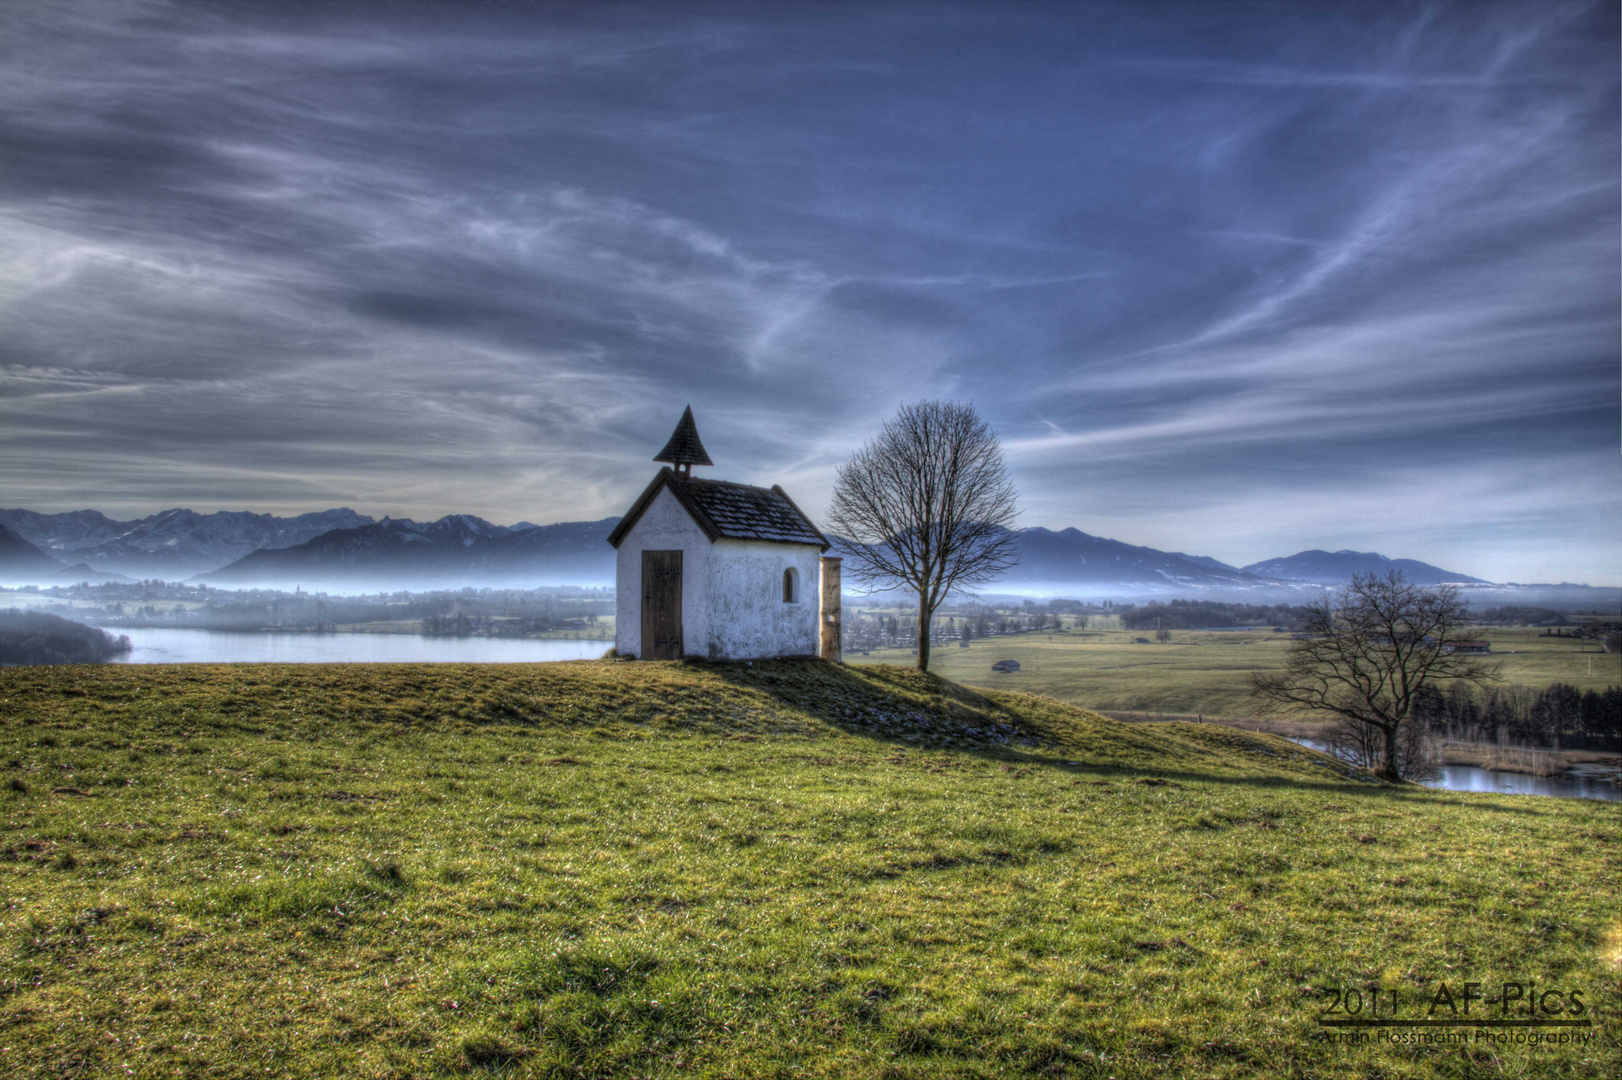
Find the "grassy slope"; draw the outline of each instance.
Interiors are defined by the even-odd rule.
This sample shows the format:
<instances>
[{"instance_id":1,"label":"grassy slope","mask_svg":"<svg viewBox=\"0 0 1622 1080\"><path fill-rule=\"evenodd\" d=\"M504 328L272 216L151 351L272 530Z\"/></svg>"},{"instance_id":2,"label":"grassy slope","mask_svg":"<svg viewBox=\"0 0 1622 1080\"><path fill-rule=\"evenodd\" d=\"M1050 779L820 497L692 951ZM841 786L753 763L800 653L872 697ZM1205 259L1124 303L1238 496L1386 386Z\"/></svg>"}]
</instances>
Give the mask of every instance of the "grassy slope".
<instances>
[{"instance_id":1,"label":"grassy slope","mask_svg":"<svg viewBox=\"0 0 1622 1080\"><path fill-rule=\"evenodd\" d=\"M0 675L0 761L6 765L0 941L0 1071L12 1075L430 1075L496 1067L514 1075L1145 1076L1599 1076L1618 1068L1620 807L1575 801L1393 790L1345 778L1327 760L1267 736L1193 725L1121 725L1043 698L974 691L895 668L584 663L523 666L284 666L9 669ZM1349 1049L1313 1042L1322 986L1378 984L1414 997L1439 980L1519 979L1580 988L1608 1017L1588 1048ZM1006 746L979 735L997 723L1017 729Z\"/></svg>"},{"instance_id":2,"label":"grassy slope","mask_svg":"<svg viewBox=\"0 0 1622 1080\"><path fill-rule=\"evenodd\" d=\"M1131 644L1132 637L1153 637L1153 631L1029 634L977 640L966 650L953 641L933 649L931 667L947 678L970 685L1019 689L1098 709L1235 717L1252 716L1256 706L1249 696L1249 671L1280 669L1290 638L1288 634L1174 631L1171 644ZM1505 682L1540 688L1560 680L1585 689L1622 685L1622 656L1599 653L1597 642L1537 637L1537 630L1482 628L1479 636L1490 639ZM846 658L853 663L907 664L913 660L908 652L891 650ZM991 664L1000 659L1018 659L1023 669L1013 677L991 672Z\"/></svg>"}]
</instances>

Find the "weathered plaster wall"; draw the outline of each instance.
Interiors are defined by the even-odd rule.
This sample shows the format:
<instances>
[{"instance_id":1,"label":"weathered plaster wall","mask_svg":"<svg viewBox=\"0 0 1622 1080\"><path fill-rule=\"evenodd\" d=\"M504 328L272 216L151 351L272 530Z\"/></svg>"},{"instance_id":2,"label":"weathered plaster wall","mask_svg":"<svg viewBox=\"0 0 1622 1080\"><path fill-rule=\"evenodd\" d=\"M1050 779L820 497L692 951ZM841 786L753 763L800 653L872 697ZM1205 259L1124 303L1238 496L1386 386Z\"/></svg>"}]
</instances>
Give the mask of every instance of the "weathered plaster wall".
<instances>
[{"instance_id":1,"label":"weathered plaster wall","mask_svg":"<svg viewBox=\"0 0 1622 1080\"><path fill-rule=\"evenodd\" d=\"M708 567L712 545L706 534L699 528L668 488L661 489L617 549L616 578L616 651L641 657L641 571L643 550L683 550L682 616L684 648L688 654L707 655L709 635Z\"/></svg>"},{"instance_id":2,"label":"weathered plaster wall","mask_svg":"<svg viewBox=\"0 0 1622 1080\"><path fill-rule=\"evenodd\" d=\"M723 539L714 543L709 566L710 641L707 655L716 659L739 659L794 655L815 655L818 649L819 571L820 548L814 545L788 544ZM782 600L782 577L788 567L799 574L795 601L787 604Z\"/></svg>"},{"instance_id":3,"label":"weathered plaster wall","mask_svg":"<svg viewBox=\"0 0 1622 1080\"><path fill-rule=\"evenodd\" d=\"M624 539L617 551L616 582L616 650L641 657L641 566L643 550L681 550L683 554L683 638L686 654L719 659L740 659L817 654L820 554L818 546L723 539L712 544L668 489L662 489ZM782 602L782 574L791 566L799 575L795 602Z\"/></svg>"}]
</instances>

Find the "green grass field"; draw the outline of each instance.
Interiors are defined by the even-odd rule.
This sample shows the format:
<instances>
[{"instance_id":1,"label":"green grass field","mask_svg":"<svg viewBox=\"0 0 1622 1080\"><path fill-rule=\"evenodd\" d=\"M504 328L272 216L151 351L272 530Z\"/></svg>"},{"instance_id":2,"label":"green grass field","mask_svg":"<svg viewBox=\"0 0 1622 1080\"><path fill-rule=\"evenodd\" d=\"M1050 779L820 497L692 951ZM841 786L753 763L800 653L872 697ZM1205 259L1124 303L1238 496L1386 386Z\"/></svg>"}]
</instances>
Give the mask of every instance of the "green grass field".
<instances>
[{"instance_id":1,"label":"green grass field","mask_svg":"<svg viewBox=\"0 0 1622 1080\"><path fill-rule=\"evenodd\" d=\"M1266 632L1174 632L1171 643L1132 644L1133 637L1153 638L1153 631L1070 631L1060 634L1023 634L975 640L966 650L953 641L932 648L931 669L944 677L969 685L1031 692L1093 709L1240 718L1254 714L1255 705L1249 698L1249 671L1279 669L1291 636ZM1565 682L1587 690L1622 684L1622 655L1601 653L1596 642L1567 638L1540 638L1535 629L1482 629L1472 632L1492 642L1493 659L1502 664L1502 681L1541 688L1555 682ZM887 650L845 657L851 663L911 664L910 651ZM1020 661L1021 670L1011 675L993 672L990 665L1005 658Z\"/></svg>"},{"instance_id":2,"label":"green grass field","mask_svg":"<svg viewBox=\"0 0 1622 1080\"><path fill-rule=\"evenodd\" d=\"M739 665L587 663L501 666L187 666L9 669L0 674L0 889L0 1074L45 1077L108 1076L996 1077L1594 1077L1618 1074L1622 961L1622 809L1612 803L1382 788L1285 741L1212 725L1123 725L1040 697L976 691L899 669L785 662ZM1342 1046L1318 1040L1327 986L1395 992L1409 1016L1441 981L1579 990L1597 1022L1586 1045Z\"/></svg>"}]
</instances>

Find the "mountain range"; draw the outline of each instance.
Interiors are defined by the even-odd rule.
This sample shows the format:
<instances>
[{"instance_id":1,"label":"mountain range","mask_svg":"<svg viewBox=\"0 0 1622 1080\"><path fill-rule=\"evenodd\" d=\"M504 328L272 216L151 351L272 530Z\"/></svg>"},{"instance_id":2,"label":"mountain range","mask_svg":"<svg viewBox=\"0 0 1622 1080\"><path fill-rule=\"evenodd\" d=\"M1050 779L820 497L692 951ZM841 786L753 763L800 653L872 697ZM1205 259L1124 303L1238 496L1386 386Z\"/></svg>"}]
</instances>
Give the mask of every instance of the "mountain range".
<instances>
[{"instance_id":1,"label":"mountain range","mask_svg":"<svg viewBox=\"0 0 1622 1080\"><path fill-rule=\"evenodd\" d=\"M473 586L609 585L614 577L614 551L605 541L618 518L537 526L527 521L504 527L470 515L452 515L427 523L395 518L378 521L345 508L287 518L247 513L200 514L177 508L133 521L116 521L92 510L47 515L25 510L0 510L0 580L43 584L102 579L112 575L187 579L222 587L307 588L338 592ZM1188 594L1271 602L1298 600L1359 573L1401 571L1414 584L1458 583L1471 591L1475 603L1520 602L1610 603L1615 590L1572 586L1499 586L1415 560L1389 558L1373 552L1311 550L1238 568L1211 557L1136 546L1071 529L1032 528L1017 530L1020 560L996 589L1030 595L1123 599Z\"/></svg>"},{"instance_id":2,"label":"mountain range","mask_svg":"<svg viewBox=\"0 0 1622 1080\"><path fill-rule=\"evenodd\" d=\"M0 523L0 576L7 580L28 581L39 581L52 578L66 568L40 550L37 546L4 525Z\"/></svg>"},{"instance_id":3,"label":"mountain range","mask_svg":"<svg viewBox=\"0 0 1622 1080\"><path fill-rule=\"evenodd\" d=\"M335 509L287 518L243 512L220 512L204 515L179 507L128 522L111 519L93 509L46 515L23 509L0 510L0 524L63 564L83 563L97 571L139 578L183 579L227 565L258 549L292 547L336 529L351 528L371 523L373 519L348 509Z\"/></svg>"},{"instance_id":4,"label":"mountain range","mask_svg":"<svg viewBox=\"0 0 1622 1080\"><path fill-rule=\"evenodd\" d=\"M1088 534L1073 527L1058 531L1035 527L1017 530L1020 561L1002 581L1025 590L1051 593L1084 589L1094 594L1111 590L1154 594L1191 589L1247 589L1275 584L1208 557L1196 557L1133 545Z\"/></svg>"},{"instance_id":5,"label":"mountain range","mask_svg":"<svg viewBox=\"0 0 1622 1080\"><path fill-rule=\"evenodd\" d=\"M1401 573L1413 584L1428 586L1450 583L1481 585L1492 584L1481 579L1445 570L1412 559L1390 559L1378 553L1343 550L1331 553L1320 550L1308 550L1291 556L1250 564L1242 569L1246 573L1260 577L1295 581L1318 582L1347 581L1355 574L1374 574L1382 576L1394 571Z\"/></svg>"},{"instance_id":6,"label":"mountain range","mask_svg":"<svg viewBox=\"0 0 1622 1080\"><path fill-rule=\"evenodd\" d=\"M614 581L614 552L605 539L618 518L538 526L525 522L507 528L469 515L451 515L430 524L391 518L354 528L334 530L297 546L257 551L195 580L215 586L300 586L379 589L478 586L602 585Z\"/></svg>"},{"instance_id":7,"label":"mountain range","mask_svg":"<svg viewBox=\"0 0 1622 1080\"><path fill-rule=\"evenodd\" d=\"M1392 560L1374 553L1309 551L1240 568L1212 558L1131 545L1069 528L1057 532L1036 526L1017 531L1020 561L996 587L1001 591L1011 585L1021 591L1043 595L1094 596L1158 596L1192 592L1276 599L1307 596L1327 585L1345 584L1355 574L1400 571L1413 583L1431 585L1447 582L1486 585L1482 580L1411 559Z\"/></svg>"},{"instance_id":8,"label":"mountain range","mask_svg":"<svg viewBox=\"0 0 1622 1080\"><path fill-rule=\"evenodd\" d=\"M390 518L352 528L336 529L298 545L255 551L224 567L197 577L200 582L221 586L392 588L613 583L614 553L605 540L619 518L538 526L525 522L507 528L469 515L451 515L429 524ZM1074 528L1057 531L1036 527L1017 532L1021 560L1005 580L1008 585L1034 592L1167 594L1190 590L1297 590L1302 583L1341 582L1381 561L1432 582L1473 579L1410 560L1391 561L1377 555L1308 553L1275 561L1289 572L1269 575L1233 567L1208 557L1190 557L1089 535Z\"/></svg>"}]
</instances>

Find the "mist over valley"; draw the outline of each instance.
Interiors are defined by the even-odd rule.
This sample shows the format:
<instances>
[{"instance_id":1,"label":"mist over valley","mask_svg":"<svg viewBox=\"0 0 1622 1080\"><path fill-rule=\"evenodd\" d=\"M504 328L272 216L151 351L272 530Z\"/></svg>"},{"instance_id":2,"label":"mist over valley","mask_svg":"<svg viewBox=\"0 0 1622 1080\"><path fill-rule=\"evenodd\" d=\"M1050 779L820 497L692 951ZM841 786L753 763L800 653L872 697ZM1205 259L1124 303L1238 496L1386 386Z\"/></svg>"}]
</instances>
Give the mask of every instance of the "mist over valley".
<instances>
[{"instance_id":1,"label":"mist over valley","mask_svg":"<svg viewBox=\"0 0 1622 1080\"><path fill-rule=\"evenodd\" d=\"M201 513L179 508L120 522L94 510L47 514L21 509L0 510L0 584L43 586L156 579L230 589L300 590L338 595L452 589L612 588L615 553L606 540L620 518L503 526L468 514L451 514L430 523L389 517L378 520L343 507L291 517L239 512ZM1505 603L1608 609L1622 599L1620 588L1567 583L1493 583L1457 570L1372 552L1311 550L1237 567L1213 558L1140 546L1071 529L1032 527L1014 530L1020 561L984 592L993 595L1126 601L1196 597L1258 603L1297 603L1360 573L1399 571L1419 585L1455 584L1479 607Z\"/></svg>"}]
</instances>

